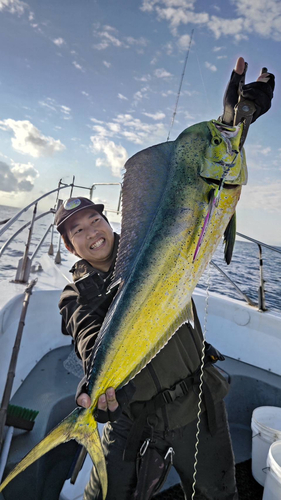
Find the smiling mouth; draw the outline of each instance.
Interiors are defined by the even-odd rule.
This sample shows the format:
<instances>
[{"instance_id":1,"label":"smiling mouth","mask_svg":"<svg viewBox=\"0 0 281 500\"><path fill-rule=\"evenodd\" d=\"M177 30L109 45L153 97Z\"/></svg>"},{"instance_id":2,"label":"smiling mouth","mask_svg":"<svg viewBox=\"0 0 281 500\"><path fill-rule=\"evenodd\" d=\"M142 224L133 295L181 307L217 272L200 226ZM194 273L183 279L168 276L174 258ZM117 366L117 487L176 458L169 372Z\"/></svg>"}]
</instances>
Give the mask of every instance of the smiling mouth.
<instances>
[{"instance_id":1,"label":"smiling mouth","mask_svg":"<svg viewBox=\"0 0 281 500\"><path fill-rule=\"evenodd\" d=\"M96 249L100 247L105 241L105 239L104 238L100 238L99 240L90 246L90 249Z\"/></svg>"}]
</instances>

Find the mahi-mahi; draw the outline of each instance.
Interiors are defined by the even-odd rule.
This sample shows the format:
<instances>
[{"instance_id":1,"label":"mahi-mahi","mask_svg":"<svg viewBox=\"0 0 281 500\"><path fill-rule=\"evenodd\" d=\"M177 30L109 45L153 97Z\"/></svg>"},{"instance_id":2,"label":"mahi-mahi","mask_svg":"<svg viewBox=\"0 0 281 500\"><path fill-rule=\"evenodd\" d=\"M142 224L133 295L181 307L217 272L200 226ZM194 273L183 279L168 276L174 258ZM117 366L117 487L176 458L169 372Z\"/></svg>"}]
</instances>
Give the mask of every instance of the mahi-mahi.
<instances>
[{"instance_id":1,"label":"mahi-mahi","mask_svg":"<svg viewBox=\"0 0 281 500\"><path fill-rule=\"evenodd\" d=\"M98 472L104 499L107 493L107 477L106 466L96 422L93 415L99 397L108 387L120 388L136 375L165 345L178 328L185 322L192 321L191 295L199 279L211 258L233 216L241 191L241 187L248 180L244 150L238 151L243 124L230 128L214 120L196 124L184 130L176 140L153 146L138 153L127 161L122 193L123 199L121 236L113 283L119 283L118 291L101 328L95 347L90 374L89 387L92 403L89 409L77 408L68 416L21 461L2 483L0 491L18 474L44 454L61 443L74 439L86 447Z\"/></svg>"}]
</instances>

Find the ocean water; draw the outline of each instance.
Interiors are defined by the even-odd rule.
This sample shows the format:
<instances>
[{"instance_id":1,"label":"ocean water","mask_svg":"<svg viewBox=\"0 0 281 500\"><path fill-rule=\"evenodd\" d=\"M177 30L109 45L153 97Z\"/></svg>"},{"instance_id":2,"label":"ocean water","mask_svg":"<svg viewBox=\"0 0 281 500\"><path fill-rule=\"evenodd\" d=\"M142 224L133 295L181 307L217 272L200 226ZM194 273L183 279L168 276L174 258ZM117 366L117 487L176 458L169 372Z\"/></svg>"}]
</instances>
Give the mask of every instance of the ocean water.
<instances>
[{"instance_id":1,"label":"ocean water","mask_svg":"<svg viewBox=\"0 0 281 500\"><path fill-rule=\"evenodd\" d=\"M258 246L254 243L243 241L236 241L231 265L227 266L223 259L223 245L219 246L214 256L213 260L256 305L258 302L258 290L260 285L259 262L259 255ZM263 247L263 277L265 281L266 308L281 312L281 255ZM18 235L0 258L0 280L9 279L14 279L19 258L23 255L28 234L28 228ZM241 300L241 296L228 280L212 266L210 266L210 290ZM36 222L30 248L30 254L34 251L49 225L52 223L53 218L51 214ZM31 219L32 213L31 210L21 216L19 220L0 237L0 248L9 237L19 228ZM18 210L12 207L0 206L0 229L2 228L1 221L11 217L16 214ZM36 264L42 254L48 252L50 241L50 232L32 263ZM206 288L208 280L208 271L206 271L198 283L199 288ZM54 250L56 251L58 240L58 234L54 230ZM67 252L62 245L61 250L63 259Z\"/></svg>"}]
</instances>

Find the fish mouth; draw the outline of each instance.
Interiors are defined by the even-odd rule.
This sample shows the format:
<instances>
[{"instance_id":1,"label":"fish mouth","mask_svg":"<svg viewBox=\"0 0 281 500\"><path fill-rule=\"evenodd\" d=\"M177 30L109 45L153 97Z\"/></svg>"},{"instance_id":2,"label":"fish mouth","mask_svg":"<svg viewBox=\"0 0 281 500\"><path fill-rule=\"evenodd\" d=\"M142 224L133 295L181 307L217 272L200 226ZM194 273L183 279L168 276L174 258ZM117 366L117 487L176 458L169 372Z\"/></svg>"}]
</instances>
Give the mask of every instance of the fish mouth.
<instances>
[{"instance_id":1,"label":"fish mouth","mask_svg":"<svg viewBox=\"0 0 281 500\"><path fill-rule=\"evenodd\" d=\"M221 181L216 179L207 178L202 176L199 177L205 182L210 185L215 185L220 186ZM223 188L226 189L234 189L240 186L238 185L240 184L227 184L227 182L226 181L223 185Z\"/></svg>"}]
</instances>

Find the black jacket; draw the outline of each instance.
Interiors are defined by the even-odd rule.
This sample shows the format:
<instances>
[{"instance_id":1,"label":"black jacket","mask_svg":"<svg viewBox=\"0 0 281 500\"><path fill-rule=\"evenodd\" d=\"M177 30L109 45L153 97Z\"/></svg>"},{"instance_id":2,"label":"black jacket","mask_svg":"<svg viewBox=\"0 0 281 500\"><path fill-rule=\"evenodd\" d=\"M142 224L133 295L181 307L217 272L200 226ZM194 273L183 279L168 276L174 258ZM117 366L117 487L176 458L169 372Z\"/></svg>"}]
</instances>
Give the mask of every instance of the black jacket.
<instances>
[{"instance_id":1,"label":"black jacket","mask_svg":"<svg viewBox=\"0 0 281 500\"><path fill-rule=\"evenodd\" d=\"M105 291L112 278L119 240L119 236L115 234L114 260L108 272L97 271L85 260L78 261L72 268L74 283L66 286L61 296L59 306L62 317L62 332L73 336L76 353L82 360L86 376L79 385L76 397L85 390L85 384L91 359L91 353L104 318L117 290L107 293ZM168 389L178 382L197 370L200 364L203 337L195 306L193 305L195 326L193 329L189 323L182 325L165 346L140 373L135 376L134 381L136 389L132 401L147 401L164 389ZM196 386L183 397L166 406L164 411L158 409L157 414L160 420L159 429L167 428L171 429L185 425L196 417L198 401L198 387ZM210 366L204 369L204 381L209 388L215 402L223 398L228 390L228 384L222 376L214 366ZM131 416L129 407L126 413Z\"/></svg>"}]
</instances>

